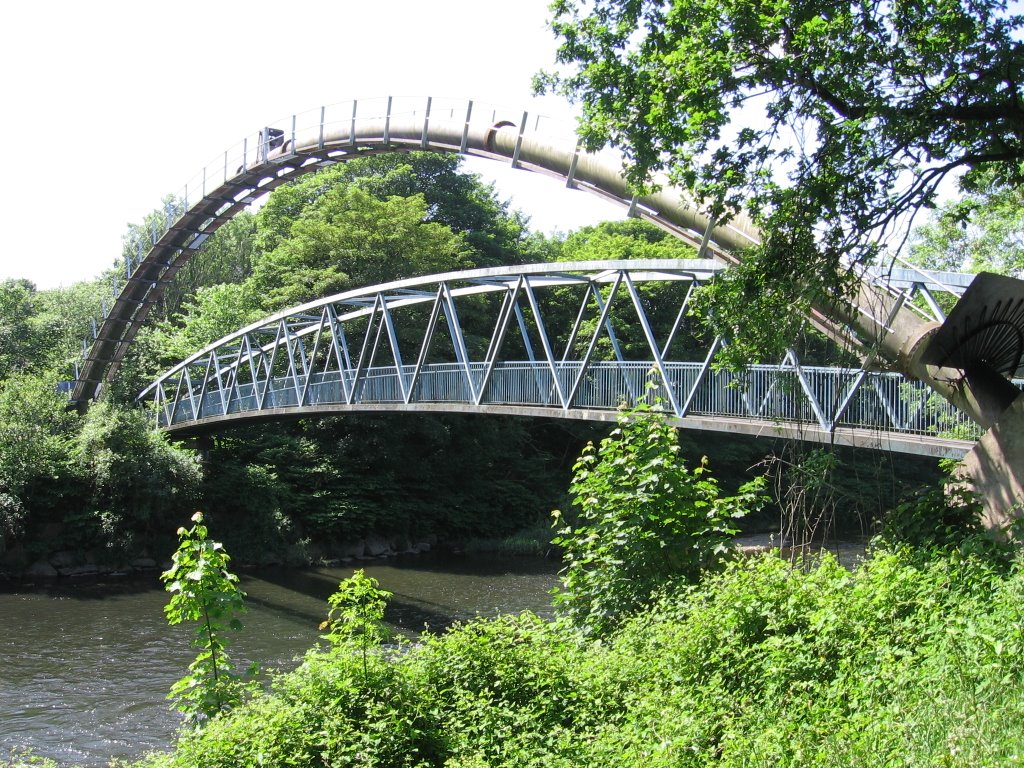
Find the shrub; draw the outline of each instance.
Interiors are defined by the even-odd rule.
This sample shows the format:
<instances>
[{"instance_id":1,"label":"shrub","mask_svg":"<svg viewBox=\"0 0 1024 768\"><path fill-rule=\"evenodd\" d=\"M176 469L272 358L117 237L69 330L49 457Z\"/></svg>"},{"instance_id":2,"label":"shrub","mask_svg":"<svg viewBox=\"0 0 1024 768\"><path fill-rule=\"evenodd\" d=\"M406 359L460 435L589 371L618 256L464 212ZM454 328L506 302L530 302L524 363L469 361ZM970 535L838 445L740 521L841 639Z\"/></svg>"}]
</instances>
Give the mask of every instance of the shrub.
<instances>
[{"instance_id":1,"label":"shrub","mask_svg":"<svg viewBox=\"0 0 1024 768\"><path fill-rule=\"evenodd\" d=\"M576 526L564 525L562 513L554 512L555 525L563 525L554 543L563 548L566 565L562 574L562 587L555 592L555 603L569 620L589 634L605 634L630 613L643 606L668 579L696 580L704 569L714 564L727 550L729 538L737 532L732 521L759 506L763 477L743 486L736 496L722 497L705 459L696 467L689 468L681 455L676 429L668 424L665 414L643 403L619 416L617 428L596 448L588 443L575 466L570 491L578 520Z\"/></svg>"}]
</instances>

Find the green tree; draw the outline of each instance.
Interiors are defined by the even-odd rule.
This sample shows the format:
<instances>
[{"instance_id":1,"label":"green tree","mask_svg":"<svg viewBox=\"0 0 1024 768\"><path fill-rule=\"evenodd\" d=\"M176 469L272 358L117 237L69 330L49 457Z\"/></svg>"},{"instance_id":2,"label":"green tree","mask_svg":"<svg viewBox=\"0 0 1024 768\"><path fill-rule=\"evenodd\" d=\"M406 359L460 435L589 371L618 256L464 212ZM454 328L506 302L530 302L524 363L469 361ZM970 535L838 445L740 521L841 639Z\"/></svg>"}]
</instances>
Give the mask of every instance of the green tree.
<instances>
[{"instance_id":1,"label":"green tree","mask_svg":"<svg viewBox=\"0 0 1024 768\"><path fill-rule=\"evenodd\" d=\"M433 153L395 153L359 158L327 168L274 191L260 212L256 244L259 250L268 253L289 237L292 224L308 209L318 208L318 199L336 187L356 187L382 201L395 196L405 198L421 194L426 204L426 220L446 226L464 238L472 251L472 266L489 266L544 259L527 256L533 251L524 216L496 197L493 186L484 185L478 177L460 171L461 160L458 156Z\"/></svg>"},{"instance_id":2,"label":"green tree","mask_svg":"<svg viewBox=\"0 0 1024 768\"><path fill-rule=\"evenodd\" d=\"M237 631L243 627L237 616L245 612L244 593L238 588L238 578L229 569L230 558L220 543L209 539L202 513L197 511L192 517L193 528L178 528L179 546L172 558L172 566L161 577L171 597L164 611L171 626L186 622L197 622L192 644L199 652L189 668L189 673L172 685L169 696L193 724L201 724L204 720L229 710L242 701L248 687L246 680L255 674L255 667L243 676L235 672L227 650L229 645L228 630Z\"/></svg>"},{"instance_id":3,"label":"green tree","mask_svg":"<svg viewBox=\"0 0 1024 768\"><path fill-rule=\"evenodd\" d=\"M156 557L165 543L170 550L172 544L166 537L173 528L172 520L196 502L202 477L197 455L193 452L170 444L164 435L153 430L145 414L133 407L104 401L92 404L75 439L74 455L88 484L83 535L92 539L84 543L95 546L99 541L115 555L121 556L144 549Z\"/></svg>"},{"instance_id":4,"label":"green tree","mask_svg":"<svg viewBox=\"0 0 1024 768\"><path fill-rule=\"evenodd\" d=\"M155 352L159 355L157 362L161 370L186 358L213 342L260 318L265 314L258 305L258 300L245 283L224 283L199 288L188 298L183 300L180 312L169 322L160 323L150 331ZM161 371L150 371L154 376Z\"/></svg>"},{"instance_id":5,"label":"green tree","mask_svg":"<svg viewBox=\"0 0 1024 768\"><path fill-rule=\"evenodd\" d=\"M393 196L382 201L357 187L337 185L315 199L290 225L287 237L255 259L251 286L261 301L261 308L267 312L323 297L345 289L371 285L389 280L468 266L468 251L461 238L444 225L428 221L426 202L422 196L401 197Z\"/></svg>"},{"instance_id":6,"label":"green tree","mask_svg":"<svg viewBox=\"0 0 1024 768\"><path fill-rule=\"evenodd\" d=\"M340 582L338 588L328 599L330 609L327 619L319 625L320 630L327 632L326 639L336 646L356 645L362 657L364 684L368 683L369 676L367 655L370 649L378 646L389 638L389 632L384 620L386 604L392 593L379 589L379 581L366 575L364 569L359 569L350 577Z\"/></svg>"},{"instance_id":7,"label":"green tree","mask_svg":"<svg viewBox=\"0 0 1024 768\"><path fill-rule=\"evenodd\" d=\"M75 506L81 491L82 480L71 454L79 420L76 414L68 412L66 398L55 391L52 383L37 375L22 374L0 382L0 550L4 549L4 540L10 541L19 538L33 522L59 521L65 506Z\"/></svg>"},{"instance_id":8,"label":"green tree","mask_svg":"<svg viewBox=\"0 0 1024 768\"><path fill-rule=\"evenodd\" d=\"M927 223L915 230L911 248L911 260L929 269L981 272L986 271L1018 277L1024 276L1024 186L1000 183L992 172L978 176L960 199L947 203L934 212Z\"/></svg>"},{"instance_id":9,"label":"green tree","mask_svg":"<svg viewBox=\"0 0 1024 768\"><path fill-rule=\"evenodd\" d=\"M6 280L0 283L0 380L6 379L14 373L25 369L33 362L31 352L30 318L34 315L35 286L27 280Z\"/></svg>"},{"instance_id":10,"label":"green tree","mask_svg":"<svg viewBox=\"0 0 1024 768\"><path fill-rule=\"evenodd\" d=\"M709 317L726 336L778 321L779 310L804 308L820 295L843 296L851 283L846 259L863 262L876 258L882 241L901 232L909 215L933 203L938 185L952 172L964 170L968 181L989 167L997 183L1017 187L1024 179L1024 106L1024 47L1019 40L1024 18L1010 12L1002 0L870 3L817 0L749 2L742 0L597 0L587 3L558 0L551 6L562 74L538 77L537 88L555 88L582 103L582 137L589 148L610 144L624 149L632 182L644 186L653 171L664 171L672 182L688 189L719 220L746 208L760 226L764 243L747 256L756 266L725 281L738 299Z\"/></svg>"},{"instance_id":11,"label":"green tree","mask_svg":"<svg viewBox=\"0 0 1024 768\"><path fill-rule=\"evenodd\" d=\"M677 430L668 423L664 413L643 403L620 415L617 428L596 447L589 442L576 464L569 491L577 521L568 525L559 511L553 513L559 535L553 541L564 549L565 567L561 575L562 586L554 592L556 605L571 622L590 634L605 635L627 616L646 605L668 580L694 581L726 551L729 537L735 534L734 520L759 507L763 477L743 485L736 496L722 497L705 459L691 469L683 458L677 438Z\"/></svg>"},{"instance_id":12,"label":"green tree","mask_svg":"<svg viewBox=\"0 0 1024 768\"><path fill-rule=\"evenodd\" d=\"M202 247L176 274L171 284L164 289L158 308L158 318L167 319L181 310L182 304L198 290L224 284L240 283L251 274L251 261L254 245L253 240L255 232L254 214L244 210L219 228Z\"/></svg>"},{"instance_id":13,"label":"green tree","mask_svg":"<svg viewBox=\"0 0 1024 768\"><path fill-rule=\"evenodd\" d=\"M71 379L73 363L81 359L83 339L91 340L91 324L94 319L99 323L105 300L108 309L113 301L110 281L102 279L77 283L70 286L41 291L36 294L35 312L29 323L33 347L32 353L37 370L46 372L52 380Z\"/></svg>"},{"instance_id":14,"label":"green tree","mask_svg":"<svg viewBox=\"0 0 1024 768\"><path fill-rule=\"evenodd\" d=\"M693 259L697 252L689 245L639 218L584 227L568 235L558 246L558 261L670 259ZM685 286L679 283L640 283L637 290L656 339L663 344L676 321ZM613 301L609 317L616 331L616 338L625 359L650 360L650 348L642 327L637 320L636 310L625 286L621 286ZM705 351L708 342L698 342L693 332L702 333L704 329L687 327L673 338L672 356L683 355L688 351ZM599 312L592 305L590 314L584 318L574 352L582 357L597 327ZM564 295L575 297L566 303L564 321L552 325L571 328L583 294L578 291L564 290ZM601 330L595 352L598 359L612 359L614 354L609 335ZM606 301L610 295L610 289L605 289L602 296Z\"/></svg>"}]
</instances>

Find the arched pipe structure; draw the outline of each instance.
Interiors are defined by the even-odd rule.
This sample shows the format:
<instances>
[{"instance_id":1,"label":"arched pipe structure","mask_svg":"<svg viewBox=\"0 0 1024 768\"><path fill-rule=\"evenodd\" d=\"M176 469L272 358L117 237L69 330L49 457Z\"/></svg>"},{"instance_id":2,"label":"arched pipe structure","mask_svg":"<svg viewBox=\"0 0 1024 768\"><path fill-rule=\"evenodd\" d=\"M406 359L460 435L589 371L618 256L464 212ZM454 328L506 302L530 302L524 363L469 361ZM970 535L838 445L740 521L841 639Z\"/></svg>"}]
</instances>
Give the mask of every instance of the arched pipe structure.
<instances>
[{"instance_id":1,"label":"arched pipe structure","mask_svg":"<svg viewBox=\"0 0 1024 768\"><path fill-rule=\"evenodd\" d=\"M723 267L708 259L560 263L471 270L403 280L354 290L285 310L225 337L172 368L139 396L153 400L158 426L175 433L196 432L243 420L265 420L357 411L441 411L612 420L621 404L656 402L682 427L872 447L924 455L960 457L972 443L948 435L964 435L973 425L944 401L935 402L928 387L892 373L804 366L792 350L779 365L752 366L741 375L712 370L720 339L703 349L685 326L691 290Z\"/></svg>"},{"instance_id":2,"label":"arched pipe structure","mask_svg":"<svg viewBox=\"0 0 1024 768\"><path fill-rule=\"evenodd\" d=\"M165 219L126 261L124 284L115 287L113 299L84 345L70 393L71 401L84 407L116 373L133 339L169 281L218 228L263 195L305 173L368 153L418 150L457 153L511 163L514 167L562 178L568 187L588 191L625 206L631 215L640 216L699 248L699 255L734 264L742 249L758 242L758 232L742 215L722 224L712 221L686 194L668 187L647 195L634 195L623 178L621 157L614 153L592 154L582 151L572 131L551 130L550 120L524 112L499 110L474 101L435 99L387 99L346 102L265 126L203 168L165 210ZM948 396L950 387L943 376L932 376L915 360L920 341L941 318L920 312L907 289L892 280L894 274L869 274L852 309L840 303L816 309L812 320L835 339L861 349L866 362L921 377ZM925 290L946 287L934 276L921 280L912 277L908 283Z\"/></svg>"}]
</instances>

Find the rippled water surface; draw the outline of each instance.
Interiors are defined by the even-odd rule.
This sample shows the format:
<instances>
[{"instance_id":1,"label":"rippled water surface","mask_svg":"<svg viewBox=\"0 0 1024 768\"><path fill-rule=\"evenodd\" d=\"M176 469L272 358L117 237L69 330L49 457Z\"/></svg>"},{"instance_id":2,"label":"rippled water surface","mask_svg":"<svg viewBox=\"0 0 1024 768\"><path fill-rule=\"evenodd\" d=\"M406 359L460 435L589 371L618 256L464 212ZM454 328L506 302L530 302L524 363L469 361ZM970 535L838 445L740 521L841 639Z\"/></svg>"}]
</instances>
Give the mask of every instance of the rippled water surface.
<instances>
[{"instance_id":1,"label":"rippled water surface","mask_svg":"<svg viewBox=\"0 0 1024 768\"><path fill-rule=\"evenodd\" d=\"M134 757L169 745L179 721L164 697L170 685L183 674L194 655L188 646L189 629L167 627L162 611L167 597L155 578L142 580L98 582L0 592L0 756L15 747L25 747L67 765L102 766L112 757ZM395 629L412 637L427 626L437 631L458 619L530 609L542 614L550 611L549 591L556 581L554 563L487 557L444 558L424 556L362 566L393 594L387 618ZM250 609L233 649L236 659L258 660L265 667L287 668L318 639L317 625L326 614L326 598L353 569L349 568L265 572L241 579Z\"/></svg>"}]
</instances>

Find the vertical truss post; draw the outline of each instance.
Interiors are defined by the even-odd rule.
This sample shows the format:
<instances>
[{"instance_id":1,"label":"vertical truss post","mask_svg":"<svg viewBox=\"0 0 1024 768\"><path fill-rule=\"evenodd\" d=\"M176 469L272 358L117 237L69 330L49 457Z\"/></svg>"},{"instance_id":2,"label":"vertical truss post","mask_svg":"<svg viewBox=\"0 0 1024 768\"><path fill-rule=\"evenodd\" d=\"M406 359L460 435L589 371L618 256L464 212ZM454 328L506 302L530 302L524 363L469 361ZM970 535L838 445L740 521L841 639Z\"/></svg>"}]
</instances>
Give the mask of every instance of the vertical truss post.
<instances>
[{"instance_id":1,"label":"vertical truss post","mask_svg":"<svg viewBox=\"0 0 1024 768\"><path fill-rule=\"evenodd\" d=\"M314 375L313 365L314 365L325 326L328 320L326 310L321 313L321 318L314 337L313 349L309 357L309 364L305 366L305 356L303 356L305 371L305 381L299 401L299 406L301 407L306 404L311 381Z\"/></svg>"},{"instance_id":2,"label":"vertical truss post","mask_svg":"<svg viewBox=\"0 0 1024 768\"><path fill-rule=\"evenodd\" d=\"M722 337L717 336L713 341L693 383L683 403L679 417L684 418L690 410L694 399L710 368L715 355L723 342Z\"/></svg>"},{"instance_id":3,"label":"vertical truss post","mask_svg":"<svg viewBox=\"0 0 1024 768\"><path fill-rule=\"evenodd\" d=\"M279 324L276 332L274 341L270 346L270 355L268 356L263 346L259 345L259 350L261 357L261 361L260 366L263 371L264 380L262 392L257 401L258 405L257 410L263 410L267 399L267 395L270 390L273 377L273 367L276 361L277 354L281 338L281 325Z\"/></svg>"},{"instance_id":4,"label":"vertical truss post","mask_svg":"<svg viewBox=\"0 0 1024 768\"><path fill-rule=\"evenodd\" d=\"M833 424L826 417L809 383L797 356L796 352L792 348L787 350L786 359L790 360L802 389L806 395L816 418L824 432L831 434L833 430ZM780 372L784 369L785 363L785 359L783 363L779 368Z\"/></svg>"},{"instance_id":5,"label":"vertical truss post","mask_svg":"<svg viewBox=\"0 0 1024 768\"><path fill-rule=\"evenodd\" d=\"M577 169L581 150L581 145L578 139L577 141L570 164L570 167L566 177L566 187L570 189L576 189L577 185L575 179Z\"/></svg>"},{"instance_id":6,"label":"vertical truss post","mask_svg":"<svg viewBox=\"0 0 1024 768\"><path fill-rule=\"evenodd\" d=\"M544 390L544 386L537 363L532 343L529 337L529 333L522 310L518 302L516 302L514 309L520 331L523 338L530 366L534 373L535 381L539 395L543 394Z\"/></svg>"},{"instance_id":7,"label":"vertical truss post","mask_svg":"<svg viewBox=\"0 0 1024 768\"><path fill-rule=\"evenodd\" d=\"M402 396L403 402L409 403L410 388L406 380L403 362L396 331L391 313L386 300L382 298L382 315L387 332L389 341L391 345L396 372Z\"/></svg>"},{"instance_id":8,"label":"vertical truss post","mask_svg":"<svg viewBox=\"0 0 1024 768\"><path fill-rule=\"evenodd\" d=\"M498 315L485 358L485 369L480 384L475 405L479 406L488 387L497 362L498 355L508 330L517 300L518 293L522 284L522 276L517 280L515 289L509 288L503 296L503 301Z\"/></svg>"},{"instance_id":9,"label":"vertical truss post","mask_svg":"<svg viewBox=\"0 0 1024 768\"><path fill-rule=\"evenodd\" d=\"M370 348L370 337L374 329L374 322L377 316L378 307L382 300L382 296L378 293L375 297L373 306L368 316L368 324L354 374L350 396L348 404L352 404L358 401L361 391L366 368L371 367L376 354L377 347L384 322L378 322L376 336L371 349ZM369 359L367 362L367 352L370 349Z\"/></svg>"},{"instance_id":10,"label":"vertical truss post","mask_svg":"<svg viewBox=\"0 0 1024 768\"><path fill-rule=\"evenodd\" d=\"M882 390L877 376L873 376L870 380L873 388L883 408L893 427L897 429L903 428L905 423L899 416L888 397Z\"/></svg>"},{"instance_id":11,"label":"vertical truss post","mask_svg":"<svg viewBox=\"0 0 1024 768\"><path fill-rule=\"evenodd\" d=\"M592 291L600 307L599 319L569 394L568 401L570 405L574 402L581 386L597 345L601 330L608 321L609 314L617 292L623 280L623 272L619 271L616 275L607 302L601 300L598 286L593 283L588 284L588 294ZM620 369L623 376L623 380L627 382L627 387L631 389L630 384L624 370L621 365L624 361L619 354ZM577 321L582 321L582 311Z\"/></svg>"},{"instance_id":12,"label":"vertical truss post","mask_svg":"<svg viewBox=\"0 0 1024 768\"><path fill-rule=\"evenodd\" d=\"M687 285L686 291L678 313L664 345L661 350L662 357L667 359L672 344L685 316L692 293L696 284L696 280L691 280Z\"/></svg>"},{"instance_id":13,"label":"vertical truss post","mask_svg":"<svg viewBox=\"0 0 1024 768\"><path fill-rule=\"evenodd\" d=\"M465 154L468 147L468 139L473 107L473 100L468 100L465 118L460 146L460 153Z\"/></svg>"},{"instance_id":14,"label":"vertical truss post","mask_svg":"<svg viewBox=\"0 0 1024 768\"><path fill-rule=\"evenodd\" d=\"M511 167L515 168L519 168L520 164L519 160L525 131L527 126L528 118L528 113L524 110L511 162Z\"/></svg>"},{"instance_id":15,"label":"vertical truss post","mask_svg":"<svg viewBox=\"0 0 1024 768\"><path fill-rule=\"evenodd\" d=\"M417 359L410 384L410 393L414 391L420 377L421 372L431 349L440 313L443 294L442 288L439 286L434 299Z\"/></svg>"},{"instance_id":16,"label":"vertical truss post","mask_svg":"<svg viewBox=\"0 0 1024 768\"><path fill-rule=\"evenodd\" d=\"M198 406L199 410L196 416L197 419L202 418L202 413L206 396L208 391L208 387L214 367L214 356L211 352L207 359L199 396L199 402Z\"/></svg>"},{"instance_id":17,"label":"vertical truss post","mask_svg":"<svg viewBox=\"0 0 1024 768\"><path fill-rule=\"evenodd\" d=\"M429 124L431 112L432 98L428 96L427 99L421 139L421 148L425 150L428 146L429 130Z\"/></svg>"},{"instance_id":18,"label":"vertical truss post","mask_svg":"<svg viewBox=\"0 0 1024 768\"><path fill-rule=\"evenodd\" d=\"M677 417L682 418L683 412L675 392L675 388L671 380L657 343L635 286L628 273L625 273L624 278L627 289L632 300L640 322L657 370L662 379L669 401L674 413Z\"/></svg>"},{"instance_id":19,"label":"vertical truss post","mask_svg":"<svg viewBox=\"0 0 1024 768\"><path fill-rule=\"evenodd\" d=\"M351 403L354 384L349 382L350 374L354 383L354 373L343 322L338 318L337 313L333 305L329 305L326 309L331 329L331 349L338 364L339 374L346 403ZM330 353L325 364L325 374L330 362Z\"/></svg>"},{"instance_id":20,"label":"vertical truss post","mask_svg":"<svg viewBox=\"0 0 1024 768\"><path fill-rule=\"evenodd\" d=\"M221 415L227 415L222 368L216 348L210 352L214 365L213 369L217 380L218 390L218 396L220 403L221 411Z\"/></svg>"},{"instance_id":21,"label":"vertical truss post","mask_svg":"<svg viewBox=\"0 0 1024 768\"><path fill-rule=\"evenodd\" d=\"M226 406L225 413L230 412L233 394L240 399L241 395L239 381L239 372L244 358L249 364L250 372L252 372L251 350L248 335L246 334L238 341L238 348L235 361L231 365L228 376L230 384Z\"/></svg>"},{"instance_id":22,"label":"vertical truss post","mask_svg":"<svg viewBox=\"0 0 1024 768\"><path fill-rule=\"evenodd\" d=\"M703 234L701 242L698 251L697 258L700 259L706 258L707 252L709 248L711 235L716 225L716 218L709 216L707 226Z\"/></svg>"},{"instance_id":23,"label":"vertical truss post","mask_svg":"<svg viewBox=\"0 0 1024 768\"><path fill-rule=\"evenodd\" d=\"M292 387L296 397L296 404L298 408L302 406L302 393L304 390L304 386L300 385L297 367L295 363L295 358L296 354L302 355L302 351L300 347L301 341L293 338L291 331L284 317L280 322L280 328L283 333L285 347L287 352L288 368L288 373L292 381ZM305 368L305 362L303 359L303 367Z\"/></svg>"},{"instance_id":24,"label":"vertical truss post","mask_svg":"<svg viewBox=\"0 0 1024 768\"><path fill-rule=\"evenodd\" d=\"M470 394L469 402L477 402L476 386L472 372L469 357L455 303L449 284L445 281L441 287L443 294L443 308L450 330L457 360L463 368Z\"/></svg>"},{"instance_id":25,"label":"vertical truss post","mask_svg":"<svg viewBox=\"0 0 1024 768\"><path fill-rule=\"evenodd\" d=\"M524 282L525 291L532 311L536 320L538 332L549 368L553 377L554 386L563 410L567 410L569 406L560 379L560 370L555 361L552 349L534 291L528 277Z\"/></svg>"}]
</instances>

